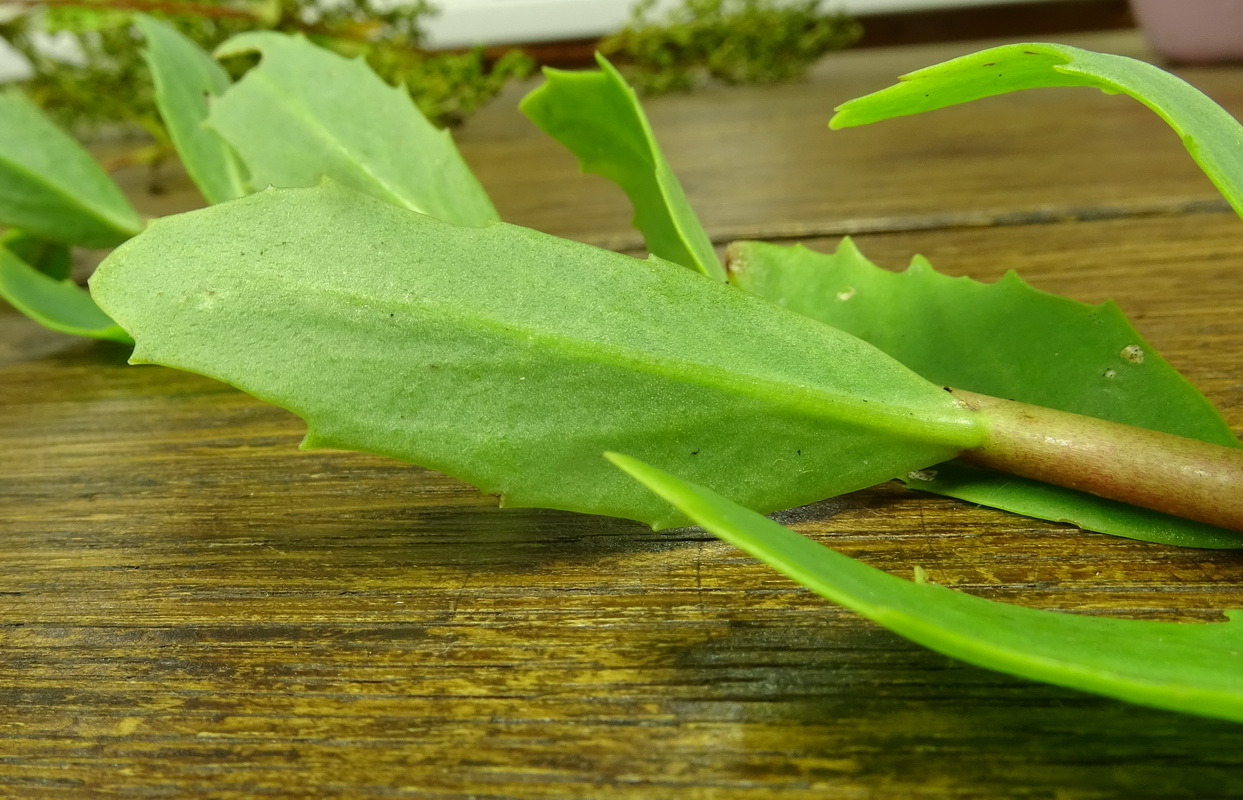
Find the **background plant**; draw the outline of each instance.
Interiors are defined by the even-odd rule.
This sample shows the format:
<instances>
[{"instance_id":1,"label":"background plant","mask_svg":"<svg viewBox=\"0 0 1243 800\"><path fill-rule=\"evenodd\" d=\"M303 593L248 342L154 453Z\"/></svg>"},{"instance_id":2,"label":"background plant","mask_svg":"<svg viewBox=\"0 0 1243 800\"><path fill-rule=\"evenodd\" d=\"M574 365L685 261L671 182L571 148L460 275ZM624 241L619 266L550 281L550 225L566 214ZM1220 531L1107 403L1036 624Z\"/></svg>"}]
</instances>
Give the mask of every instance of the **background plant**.
<instances>
[{"instance_id":1,"label":"background plant","mask_svg":"<svg viewBox=\"0 0 1243 800\"><path fill-rule=\"evenodd\" d=\"M826 53L853 44L863 32L860 25L843 13L823 13L820 0L780 3L769 0L688 0L662 17L654 12L657 0L643 0L635 6L631 21L623 30L602 40L599 51L620 64L632 85L642 93L655 94L691 88L702 75L733 84L764 84L790 80L803 75L809 66Z\"/></svg>"},{"instance_id":2,"label":"background plant","mask_svg":"<svg viewBox=\"0 0 1243 800\"><path fill-rule=\"evenodd\" d=\"M440 126L457 124L494 97L509 81L529 75L535 64L520 48L489 55L480 47L463 51L427 51L423 24L437 11L429 0L394 3L383 0L340 0L328 4L306 0L17 0L18 13L0 24L0 35L31 63L34 75L23 83L24 92L61 122L79 129L111 121L138 125L156 139L158 147L145 155L148 160L172 153L171 143L154 102L152 82L140 53L143 39L134 26L134 14L141 11L162 20L208 52L238 33L259 30L304 34L312 41L342 55L362 57L386 83L405 86L424 115ZM843 15L820 13L818 0L790 4L769 0L689 0L657 21L650 0L638 3L630 26L602 42L601 48L623 60L641 91L660 92L691 87L701 72L731 83L767 83L797 78L822 54L857 40L860 26ZM231 78L238 78L255 62L240 58L223 63ZM51 34L63 40L55 55L41 44ZM77 51L78 57L65 58L61 50Z\"/></svg>"},{"instance_id":3,"label":"background plant","mask_svg":"<svg viewBox=\"0 0 1243 800\"><path fill-rule=\"evenodd\" d=\"M463 52L428 52L422 24L436 11L428 0L394 3L372 0L341 0L329 4L298 0L87 0L72 2L23 2L23 11L0 26L0 34L32 63L34 74L22 87L34 100L64 122L79 126L115 121L139 125L166 146L169 141L154 102L152 85L140 52L143 40L134 27L134 13L141 11L161 19L208 52L233 35L256 29L304 34L314 42L342 55L362 57L387 83L406 86L417 106L431 119L441 125L457 123L493 97L509 80L530 74L534 63L519 50L511 50L492 60L479 48ZM48 53L39 38L52 33L69 40L82 57L68 60ZM235 79L255 62L240 60L225 65Z\"/></svg>"}]
</instances>

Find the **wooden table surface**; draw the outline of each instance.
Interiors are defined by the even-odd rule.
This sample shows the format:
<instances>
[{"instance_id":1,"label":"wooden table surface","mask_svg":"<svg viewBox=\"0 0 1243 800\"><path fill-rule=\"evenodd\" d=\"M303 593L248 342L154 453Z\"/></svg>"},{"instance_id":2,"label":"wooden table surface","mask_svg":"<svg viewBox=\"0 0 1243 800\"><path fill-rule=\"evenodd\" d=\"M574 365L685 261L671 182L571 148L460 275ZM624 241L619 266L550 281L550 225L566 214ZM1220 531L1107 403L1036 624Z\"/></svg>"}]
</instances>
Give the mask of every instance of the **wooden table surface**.
<instances>
[{"instance_id":1,"label":"wooden table surface","mask_svg":"<svg viewBox=\"0 0 1243 800\"><path fill-rule=\"evenodd\" d=\"M1036 798L1243 797L1243 726L1154 710L984 671L927 651L829 604L695 528L657 534L634 523L544 510L501 509L468 485L420 468L357 453L297 451L303 423L214 381L161 368L125 366L126 349L48 333L4 306L0 315L0 797L739 798ZM824 125L834 104L888 84L898 73L983 46L973 43L837 53L803 83L764 89L714 88L648 103L652 125L716 241L755 236L830 248L846 232L873 258L895 268L920 251L944 271L992 280L1013 267L1037 286L1093 303L1113 296L1152 342L1243 429L1243 223L1225 208L1165 125L1135 101L1082 88L1027 92L867 128L830 133ZM1050 609L1206 622L1243 605L1243 552L1174 549L1084 532L886 485L785 514L787 523L846 553L903 576L922 565L931 579L978 595ZM468 123L458 138L507 220L626 250L639 246L623 195L601 179L578 176L573 159L514 111L517 89ZM1182 73L1238 115L1243 113L1243 67L1185 69ZM140 175L122 173L145 212L163 213L199 202L175 173L164 196L142 195ZM1144 57L1139 36L1126 32L1066 38L1067 42Z\"/></svg>"}]
</instances>

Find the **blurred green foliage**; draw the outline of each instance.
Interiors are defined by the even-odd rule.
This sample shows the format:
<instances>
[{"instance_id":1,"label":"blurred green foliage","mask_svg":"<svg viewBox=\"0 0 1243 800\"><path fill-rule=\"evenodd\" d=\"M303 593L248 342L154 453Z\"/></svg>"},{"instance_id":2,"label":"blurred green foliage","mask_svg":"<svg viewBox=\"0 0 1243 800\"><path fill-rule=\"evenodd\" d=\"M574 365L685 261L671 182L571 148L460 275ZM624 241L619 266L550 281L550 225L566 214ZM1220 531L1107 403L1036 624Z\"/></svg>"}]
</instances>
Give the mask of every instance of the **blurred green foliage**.
<instances>
[{"instance_id":1,"label":"blurred green foliage","mask_svg":"<svg viewBox=\"0 0 1243 800\"><path fill-rule=\"evenodd\" d=\"M137 123L157 139L156 155L172 150L154 105L151 78L141 56L143 42L132 22L134 13L144 12L165 20L208 51L236 33L257 29L304 33L311 41L347 56L361 56L388 83L405 85L422 112L440 125L455 125L496 95L508 81L531 74L535 63L518 49L490 60L481 48L462 52L428 52L420 24L436 11L428 0L333 0L330 4L313 0L17 0L17 13L0 23L0 35L31 61L34 75L21 88L62 122L79 130L104 122ZM635 7L630 25L601 42L601 51L618 60L637 89L650 94L690 88L704 73L730 83L770 83L798 77L819 55L854 42L860 31L858 24L839 14L820 14L818 0L687 0L659 20L653 18L655 0L642 0ZM245 59L231 59L224 65L236 78L253 64ZM47 36L70 40L52 54L46 47Z\"/></svg>"},{"instance_id":2,"label":"blurred green foliage","mask_svg":"<svg viewBox=\"0 0 1243 800\"><path fill-rule=\"evenodd\" d=\"M424 35L419 23L435 11L426 0L395 3L384 0L335 0L331 4L300 0L208 0L199 3L192 0L49 0L28 5L16 16L0 24L0 34L32 63L34 74L22 87L33 99L63 121L79 128L101 122L118 121L139 124L166 145L167 137L154 106L152 81L141 56L142 41L131 20L138 10L163 19L208 51L234 34L248 30L267 29L306 35L311 41L347 56L362 56L379 75L394 85L405 84L423 113L441 125L456 123L493 97L511 79L530 74L534 63L519 51L511 51L491 62L480 48L464 52L428 52L422 48ZM72 41L67 49L79 51L80 57L53 56L38 42L49 34ZM236 77L252 64L237 58L224 66Z\"/></svg>"},{"instance_id":3,"label":"blurred green foliage","mask_svg":"<svg viewBox=\"0 0 1243 800\"><path fill-rule=\"evenodd\" d=\"M704 74L728 83L761 84L785 81L800 77L814 61L831 50L843 48L855 42L863 32L859 23L842 14L821 13L819 0L780 2L773 0L687 0L660 18L655 12L656 0L643 0L635 7L630 25L601 42L600 51L618 63L629 81L641 92L652 94L689 89Z\"/></svg>"}]
</instances>

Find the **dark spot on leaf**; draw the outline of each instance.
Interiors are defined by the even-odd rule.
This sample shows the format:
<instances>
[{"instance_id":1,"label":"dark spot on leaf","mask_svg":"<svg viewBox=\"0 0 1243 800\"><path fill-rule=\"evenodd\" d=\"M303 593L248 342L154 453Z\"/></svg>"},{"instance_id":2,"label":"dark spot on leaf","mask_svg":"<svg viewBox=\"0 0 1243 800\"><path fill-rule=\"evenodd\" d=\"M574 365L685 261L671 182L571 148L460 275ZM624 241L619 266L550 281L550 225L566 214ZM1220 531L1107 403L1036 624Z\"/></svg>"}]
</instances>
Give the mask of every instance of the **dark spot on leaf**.
<instances>
[{"instance_id":1,"label":"dark spot on leaf","mask_svg":"<svg viewBox=\"0 0 1243 800\"><path fill-rule=\"evenodd\" d=\"M691 451L691 455L694 456L698 455L700 451L698 450L693 450L695 451Z\"/></svg>"},{"instance_id":2,"label":"dark spot on leaf","mask_svg":"<svg viewBox=\"0 0 1243 800\"><path fill-rule=\"evenodd\" d=\"M996 66L996 62L988 62L984 64L981 66L988 67Z\"/></svg>"}]
</instances>

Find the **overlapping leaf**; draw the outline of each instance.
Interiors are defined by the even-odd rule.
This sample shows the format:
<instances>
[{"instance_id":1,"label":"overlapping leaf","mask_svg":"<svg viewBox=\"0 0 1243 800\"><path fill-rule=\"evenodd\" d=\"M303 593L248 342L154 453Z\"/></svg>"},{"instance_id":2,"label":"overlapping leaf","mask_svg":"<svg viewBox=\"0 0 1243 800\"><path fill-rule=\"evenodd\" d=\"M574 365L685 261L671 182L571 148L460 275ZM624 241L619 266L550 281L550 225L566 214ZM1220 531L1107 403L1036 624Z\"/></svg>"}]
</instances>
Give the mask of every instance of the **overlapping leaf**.
<instances>
[{"instance_id":1,"label":"overlapping leaf","mask_svg":"<svg viewBox=\"0 0 1243 800\"><path fill-rule=\"evenodd\" d=\"M713 492L626 456L610 455L612 461L700 525L806 587L926 647L977 665L1031 679L1091 692L1149 706L1243 722L1243 627L1233 611L1225 624L1186 624L1081 616L1032 609L985 600L933 584L909 582L853 560L777 524Z\"/></svg>"},{"instance_id":2,"label":"overlapping leaf","mask_svg":"<svg viewBox=\"0 0 1243 800\"><path fill-rule=\"evenodd\" d=\"M169 25L144 15L137 15L137 25L147 41L143 54L154 80L156 105L187 172L209 203L217 203L243 196L249 189L243 177L243 169L232 149L218 134L203 127L208 115L208 96L220 96L232 84L225 70L196 44Z\"/></svg>"},{"instance_id":3,"label":"overlapping leaf","mask_svg":"<svg viewBox=\"0 0 1243 800\"><path fill-rule=\"evenodd\" d=\"M861 125L892 117L915 114L1002 93L1029 88L1063 86L1092 86L1107 92L1128 94L1152 109L1176 131L1192 156L1235 209L1243 215L1243 127L1214 101L1178 77L1151 64L1121 56L1099 53L1059 44L1027 43L992 48L903 75L897 85L843 104L829 124L836 128Z\"/></svg>"},{"instance_id":4,"label":"overlapping leaf","mask_svg":"<svg viewBox=\"0 0 1243 800\"><path fill-rule=\"evenodd\" d=\"M80 145L58 128L29 100L17 90L0 91L0 226L11 226L50 241L92 247L113 247L143 229L143 221L108 175Z\"/></svg>"},{"instance_id":5,"label":"overlapping leaf","mask_svg":"<svg viewBox=\"0 0 1243 800\"><path fill-rule=\"evenodd\" d=\"M982 440L979 417L959 408L950 396L860 340L659 259L640 260L501 223L478 229L452 226L331 184L312 189L274 190L155 222L147 233L113 252L91 282L96 299L138 340L134 358L214 376L307 419L307 444L387 454L443 471L505 496L505 502L630 517L665 526L679 522L667 507L600 460L602 450L621 447L671 465L764 511L787 507L875 483L942 460Z\"/></svg>"},{"instance_id":6,"label":"overlapping leaf","mask_svg":"<svg viewBox=\"0 0 1243 800\"><path fill-rule=\"evenodd\" d=\"M87 293L67 278L58 280L25 262L6 247L0 246L0 295L22 313L46 327L70 334L127 343L132 341L125 331L101 310Z\"/></svg>"},{"instance_id":7,"label":"overlapping leaf","mask_svg":"<svg viewBox=\"0 0 1243 800\"><path fill-rule=\"evenodd\" d=\"M1226 445L1240 444L1228 425L1212 405L1141 337L1112 302L1092 306L1034 289L1012 272L994 285L940 275L923 258L916 258L906 272L894 273L875 266L847 239L834 254L756 242L735 243L730 252L731 281L743 289L867 340L934 383ZM1242 547L1243 535L1003 473L950 462L907 481L910 486L1040 518L1071 522L1089 529L1144 540L1199 547Z\"/></svg>"},{"instance_id":8,"label":"overlapping leaf","mask_svg":"<svg viewBox=\"0 0 1243 800\"><path fill-rule=\"evenodd\" d=\"M533 121L577 156L583 171L598 174L618 184L630 198L635 211L633 224L643 235L650 253L724 281L724 272L712 244L690 206L682 188L661 151L635 93L604 56L596 56L601 71L565 71L545 68L546 82L523 99L520 108Z\"/></svg>"},{"instance_id":9,"label":"overlapping leaf","mask_svg":"<svg viewBox=\"0 0 1243 800\"><path fill-rule=\"evenodd\" d=\"M387 85L359 59L346 59L301 38L263 31L240 34L224 43L215 53L218 58L258 52L263 60L212 105L207 124L230 143L246 165L252 186L303 187L317 185L322 175L385 201L461 225L483 225L499 218L489 198L462 158L448 132L436 129L418 110L404 89Z\"/></svg>"}]
</instances>

